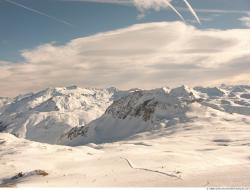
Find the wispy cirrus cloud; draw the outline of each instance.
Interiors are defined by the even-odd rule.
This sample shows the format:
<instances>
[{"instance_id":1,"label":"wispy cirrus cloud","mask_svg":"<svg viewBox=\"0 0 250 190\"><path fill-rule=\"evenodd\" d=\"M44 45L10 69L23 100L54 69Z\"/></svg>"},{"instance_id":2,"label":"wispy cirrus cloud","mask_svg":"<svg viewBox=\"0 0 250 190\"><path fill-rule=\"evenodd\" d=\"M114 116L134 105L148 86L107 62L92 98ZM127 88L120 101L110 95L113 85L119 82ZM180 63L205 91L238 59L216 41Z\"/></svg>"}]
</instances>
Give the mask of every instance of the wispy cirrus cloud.
<instances>
[{"instance_id":1,"label":"wispy cirrus cloud","mask_svg":"<svg viewBox=\"0 0 250 190\"><path fill-rule=\"evenodd\" d=\"M40 11L24 5L17 2L13 0L2 0L4 1L11 4L19 7L34 13L39 15L44 16L57 22L64 24L68 26L72 27L74 26L70 23L66 21L55 17Z\"/></svg>"},{"instance_id":2,"label":"wispy cirrus cloud","mask_svg":"<svg viewBox=\"0 0 250 190\"><path fill-rule=\"evenodd\" d=\"M185 21L184 17L181 14L171 3L172 0L150 0L152 1L144 0L133 0L133 3L137 9L141 12L140 17L142 17L144 16L144 12L149 9L159 10L163 8L169 8L173 10L179 17L182 21Z\"/></svg>"},{"instance_id":3,"label":"wispy cirrus cloud","mask_svg":"<svg viewBox=\"0 0 250 190\"><path fill-rule=\"evenodd\" d=\"M165 9L169 8L173 10L179 17L181 20L185 21L184 16L183 18L182 14L176 9L177 8L170 3L174 0L63 0L66 1L75 1L101 3L111 3L125 5L134 5L140 12L139 18L143 17L146 10L153 9L157 11L161 9ZM198 23L200 23L200 19L191 5L188 1L189 0L183 0L183 1L186 5L188 10L193 14Z\"/></svg>"},{"instance_id":4,"label":"wispy cirrus cloud","mask_svg":"<svg viewBox=\"0 0 250 190\"><path fill-rule=\"evenodd\" d=\"M198 16L193 8L187 0L183 0L192 14L193 14L198 23L201 24L201 22Z\"/></svg>"},{"instance_id":5,"label":"wispy cirrus cloud","mask_svg":"<svg viewBox=\"0 0 250 190\"><path fill-rule=\"evenodd\" d=\"M206 13L211 13L232 14L245 14L250 13L250 10L246 10L228 9L207 9L197 8L196 7L195 12ZM106 3L120 4L125 5L133 5L133 0L61 0L64 1L76 1L89 2ZM184 7L181 7L177 6L176 8L185 11L189 11L189 9Z\"/></svg>"},{"instance_id":6,"label":"wispy cirrus cloud","mask_svg":"<svg viewBox=\"0 0 250 190\"><path fill-rule=\"evenodd\" d=\"M102 3L108 3L124 5L129 6L135 6L140 12L140 13L137 18L142 18L145 16L145 12L150 9L153 9L157 11L161 9L168 8L172 9L179 17L181 20L185 20L182 15L179 11L186 11L191 12L194 16L196 20L196 22L200 23L203 19L204 22L204 18L198 17L197 13L201 13L220 14L240 14L238 15L245 14L250 14L250 10L236 10L230 9L232 10L226 9L208 9L196 8L195 10L187 0L183 0L183 1L187 6L188 7L174 6L170 3L174 0L62 0L65 1L75 1ZM248 24L248 17L246 16L247 17L243 17L239 20L244 24ZM191 23L194 23L193 19Z\"/></svg>"},{"instance_id":7,"label":"wispy cirrus cloud","mask_svg":"<svg viewBox=\"0 0 250 190\"><path fill-rule=\"evenodd\" d=\"M126 28L99 34L92 36L75 39L63 45L58 46L52 43L45 44L32 49L22 51L22 55L25 60L21 63L16 63L0 62L0 82L1 96L13 96L25 92L37 90L51 86L65 86L75 84L80 86L101 87L115 86L124 89L137 87L144 88L153 88L161 86L171 86L185 84L193 86L196 85L212 85L222 83L244 83L249 84L250 63L250 57L249 52L250 42L249 29L222 30L201 30L181 22L160 22L135 25Z\"/></svg>"}]
</instances>

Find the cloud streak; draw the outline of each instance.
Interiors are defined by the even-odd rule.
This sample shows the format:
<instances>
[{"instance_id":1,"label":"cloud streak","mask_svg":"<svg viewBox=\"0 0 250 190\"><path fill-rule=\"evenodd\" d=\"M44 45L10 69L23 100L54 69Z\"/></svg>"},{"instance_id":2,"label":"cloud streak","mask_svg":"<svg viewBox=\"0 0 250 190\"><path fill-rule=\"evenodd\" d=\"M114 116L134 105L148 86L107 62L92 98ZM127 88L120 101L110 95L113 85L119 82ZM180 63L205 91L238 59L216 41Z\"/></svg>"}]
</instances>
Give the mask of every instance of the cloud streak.
<instances>
[{"instance_id":1,"label":"cloud streak","mask_svg":"<svg viewBox=\"0 0 250 190\"><path fill-rule=\"evenodd\" d=\"M246 16L239 18L239 21L241 21L241 23L245 26L250 28L250 14L249 12Z\"/></svg>"},{"instance_id":2,"label":"cloud streak","mask_svg":"<svg viewBox=\"0 0 250 190\"><path fill-rule=\"evenodd\" d=\"M171 3L173 0L139 0L133 0L133 4L141 11L146 11L144 10L152 9L159 10L161 8L168 8L168 7L172 9L181 19L181 20L185 21L184 17L182 15ZM188 9L193 15L199 24L201 24L201 22L198 16L195 11L192 7L190 3L186 0L183 0L183 1L186 5Z\"/></svg>"},{"instance_id":3,"label":"cloud streak","mask_svg":"<svg viewBox=\"0 0 250 190\"><path fill-rule=\"evenodd\" d=\"M99 34L87 37L79 38L73 40L64 45L59 46L52 43L45 44L29 50L22 51L22 55L25 61L21 63L11 63L0 61L0 86L1 92L0 96L12 96L22 93L55 86L65 86L74 84L85 87L103 87L114 86L124 89L138 87L147 89L162 86L172 86L186 84L191 86L196 85L213 85L221 83L244 83L249 84L250 62L249 50L250 46L250 29L220 30L201 30L181 22L160 22L135 25L126 28Z\"/></svg>"},{"instance_id":4,"label":"cloud streak","mask_svg":"<svg viewBox=\"0 0 250 190\"><path fill-rule=\"evenodd\" d=\"M201 22L198 16L190 4L187 0L183 0L192 14L193 14L199 24L201 24Z\"/></svg>"},{"instance_id":5,"label":"cloud streak","mask_svg":"<svg viewBox=\"0 0 250 190\"><path fill-rule=\"evenodd\" d=\"M149 10L150 9L159 10L162 8L167 9L165 8L169 8L173 10L178 16L182 21L185 21L184 16L183 18L182 14L176 9L177 8L170 3L174 0L63 0L66 1L75 1L101 3L108 3L124 5L133 5L142 13L138 16L140 17L144 16L145 11ZM195 11L187 0L183 0L186 5L187 5L188 9L194 16L198 23L201 23L199 18Z\"/></svg>"},{"instance_id":6,"label":"cloud streak","mask_svg":"<svg viewBox=\"0 0 250 190\"><path fill-rule=\"evenodd\" d=\"M137 8L143 15L146 10L151 9L158 10L162 8L169 8L173 10L179 17L182 21L186 21L185 20L178 10L171 4L171 0L153 0L149 1L145 0L133 0L133 3L136 8Z\"/></svg>"},{"instance_id":7,"label":"cloud streak","mask_svg":"<svg viewBox=\"0 0 250 190\"><path fill-rule=\"evenodd\" d=\"M3 0L11 4L19 7L29 11L35 13L39 15L44 16L57 22L64 24L68 26L72 27L74 26L70 23L64 20L56 18L56 17L49 15L45 13L32 8L28 7L24 5L11 0Z\"/></svg>"},{"instance_id":8,"label":"cloud streak","mask_svg":"<svg viewBox=\"0 0 250 190\"><path fill-rule=\"evenodd\" d=\"M200 9L195 9L195 12L200 13L207 13L224 14L250 14L250 11L248 10L236 10L230 9L232 10L226 9L206 9L198 8ZM114 0L61 0L64 1L70 1L75 2L73 1L84 2L89 2L104 3L108 3L124 5L130 6L128 5L133 5L132 0L120 0L122 1ZM188 8L177 6L175 6L175 8L181 11L189 11L190 13L190 9Z\"/></svg>"}]
</instances>

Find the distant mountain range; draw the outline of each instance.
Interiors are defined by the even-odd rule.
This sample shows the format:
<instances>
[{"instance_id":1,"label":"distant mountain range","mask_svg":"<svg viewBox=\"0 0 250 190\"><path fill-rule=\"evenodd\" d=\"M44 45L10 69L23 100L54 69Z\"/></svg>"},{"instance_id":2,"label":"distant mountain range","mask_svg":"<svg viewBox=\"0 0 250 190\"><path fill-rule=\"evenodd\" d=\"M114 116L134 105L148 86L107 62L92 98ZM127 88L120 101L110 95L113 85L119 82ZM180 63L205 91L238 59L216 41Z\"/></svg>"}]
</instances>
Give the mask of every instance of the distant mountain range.
<instances>
[{"instance_id":1,"label":"distant mountain range","mask_svg":"<svg viewBox=\"0 0 250 190\"><path fill-rule=\"evenodd\" d=\"M126 91L122 91L115 88L100 89L88 88L80 88L76 86L61 88L49 88L39 92L18 96L12 99L8 98L0 98L0 131L11 133L18 137L40 142L54 144L77 145L85 144L93 142L98 143L117 141L129 138L134 138L141 132L149 132L154 133L155 131L170 132L176 132L176 130L183 129L187 123L201 123L205 126L214 118L220 119L224 122L231 122L243 118L240 122L244 122L250 126L249 120L244 120L244 116L250 116L250 86L244 85L230 86L222 85L219 87L199 87L191 88L184 86L173 88L162 88L150 90L146 90L134 89ZM229 115L231 119L226 119Z\"/></svg>"}]
</instances>

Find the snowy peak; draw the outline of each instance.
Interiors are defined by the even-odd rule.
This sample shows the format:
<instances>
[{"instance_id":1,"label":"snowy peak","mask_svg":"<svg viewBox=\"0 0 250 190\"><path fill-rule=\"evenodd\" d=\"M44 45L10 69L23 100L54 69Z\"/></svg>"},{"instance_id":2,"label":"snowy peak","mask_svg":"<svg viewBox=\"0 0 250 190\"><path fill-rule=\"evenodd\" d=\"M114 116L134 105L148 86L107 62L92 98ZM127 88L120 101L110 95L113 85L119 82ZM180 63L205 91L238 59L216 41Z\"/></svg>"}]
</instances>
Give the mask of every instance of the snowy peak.
<instances>
[{"instance_id":1,"label":"snowy peak","mask_svg":"<svg viewBox=\"0 0 250 190\"><path fill-rule=\"evenodd\" d=\"M183 85L183 86L175 88L174 88L170 91L169 95L173 97L182 98L188 100L194 100L200 98L196 92L192 89L188 87Z\"/></svg>"},{"instance_id":2,"label":"snowy peak","mask_svg":"<svg viewBox=\"0 0 250 190\"><path fill-rule=\"evenodd\" d=\"M11 99L6 97L0 97L0 110L1 108L2 107L7 104L11 102Z\"/></svg>"},{"instance_id":3,"label":"snowy peak","mask_svg":"<svg viewBox=\"0 0 250 190\"><path fill-rule=\"evenodd\" d=\"M42 91L19 96L6 106L0 117L2 131L8 132L20 137L41 142L45 142L55 144L62 135L75 127L79 127L83 126L102 115L110 104L112 104L113 100L125 95L130 92L120 91L114 88L105 89L85 88L80 88L76 86L69 86L71 87L57 88L48 88Z\"/></svg>"},{"instance_id":4,"label":"snowy peak","mask_svg":"<svg viewBox=\"0 0 250 190\"><path fill-rule=\"evenodd\" d=\"M196 90L196 91L207 95L207 97L221 97L225 95L225 92L221 89L217 87L206 87L208 88L202 87L195 87L194 90Z\"/></svg>"},{"instance_id":5,"label":"snowy peak","mask_svg":"<svg viewBox=\"0 0 250 190\"><path fill-rule=\"evenodd\" d=\"M195 92L187 87L181 87L170 90L167 88L162 88L150 90L138 90L113 102L107 109L104 115L85 126L80 128L76 128L71 131L62 138L62 143L65 144L75 145L93 142L98 143L107 142L126 138L137 133L151 130L176 124L177 121L183 122L187 122L186 114L190 109L190 105L201 100L199 97L195 95Z\"/></svg>"},{"instance_id":6,"label":"snowy peak","mask_svg":"<svg viewBox=\"0 0 250 190\"><path fill-rule=\"evenodd\" d=\"M87 88L83 89L76 86L69 86L71 87L59 88L49 88L34 94L33 93L25 95L19 96L14 100L7 110L9 112L15 112L36 111L41 112L62 111L71 111L77 109L89 110L94 105L100 106L109 102L116 91L115 90L111 91L110 89L93 89Z\"/></svg>"},{"instance_id":7,"label":"snowy peak","mask_svg":"<svg viewBox=\"0 0 250 190\"><path fill-rule=\"evenodd\" d=\"M134 117L136 118L140 118L144 121L155 120L159 120L164 114L164 119L171 118L175 116L183 114L185 111L188 104L196 100L199 100L198 96L192 90L187 87L182 86L178 88L173 89L169 92L166 88L156 89L148 91L137 91L126 96L115 102L106 110L105 114L113 115L111 117L122 119Z\"/></svg>"},{"instance_id":8,"label":"snowy peak","mask_svg":"<svg viewBox=\"0 0 250 190\"><path fill-rule=\"evenodd\" d=\"M221 111L227 112L232 114L235 113L243 115L250 115L250 98L249 100L250 94L250 86L244 85L238 85L232 86L222 85L218 88L219 87L213 87L208 88L200 87L195 88L195 90L199 92L204 95L205 93L205 100L202 105L208 106Z\"/></svg>"},{"instance_id":9,"label":"snowy peak","mask_svg":"<svg viewBox=\"0 0 250 190\"><path fill-rule=\"evenodd\" d=\"M12 100L12 99L4 97L0 97L0 115L3 111L4 113L4 111L6 107Z\"/></svg>"}]
</instances>

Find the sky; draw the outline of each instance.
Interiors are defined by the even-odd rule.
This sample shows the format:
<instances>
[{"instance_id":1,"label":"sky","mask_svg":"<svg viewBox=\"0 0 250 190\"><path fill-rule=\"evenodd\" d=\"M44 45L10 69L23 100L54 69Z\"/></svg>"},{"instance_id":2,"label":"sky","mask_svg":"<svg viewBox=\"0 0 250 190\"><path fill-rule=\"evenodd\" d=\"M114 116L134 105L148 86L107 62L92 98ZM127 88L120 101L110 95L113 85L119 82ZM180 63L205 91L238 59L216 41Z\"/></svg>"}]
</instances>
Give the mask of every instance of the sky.
<instances>
[{"instance_id":1,"label":"sky","mask_svg":"<svg viewBox=\"0 0 250 190\"><path fill-rule=\"evenodd\" d=\"M135 87L147 89L165 86L175 86L185 84L190 86L203 85L218 85L222 83L235 84L249 84L250 60L250 0L139 0L0 0L0 96L13 96L50 87L76 85L83 87L94 87L103 88L113 86L123 89L135 88Z\"/></svg>"}]
</instances>

